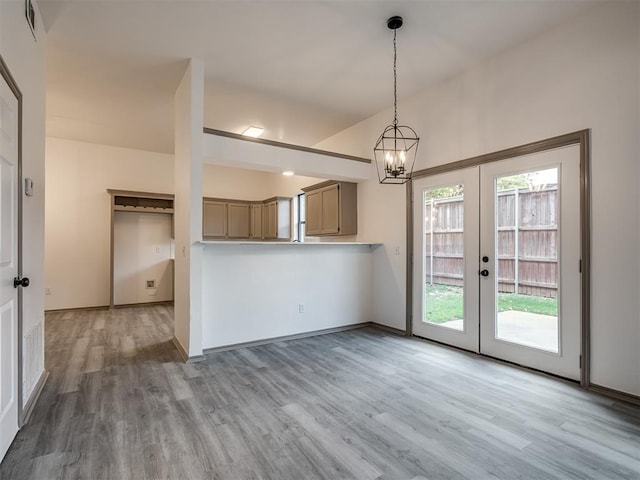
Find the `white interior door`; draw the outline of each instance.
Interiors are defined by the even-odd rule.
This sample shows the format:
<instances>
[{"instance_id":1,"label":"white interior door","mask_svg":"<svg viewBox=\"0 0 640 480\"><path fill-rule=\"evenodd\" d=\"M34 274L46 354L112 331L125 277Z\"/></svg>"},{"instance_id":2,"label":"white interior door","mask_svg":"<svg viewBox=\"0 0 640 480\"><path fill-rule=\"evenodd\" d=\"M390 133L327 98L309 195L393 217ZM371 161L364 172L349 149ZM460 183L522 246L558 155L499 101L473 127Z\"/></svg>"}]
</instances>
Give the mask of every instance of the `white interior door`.
<instances>
[{"instance_id":1,"label":"white interior door","mask_svg":"<svg viewBox=\"0 0 640 480\"><path fill-rule=\"evenodd\" d=\"M480 239L481 268L487 276L480 276L481 353L576 380L580 378L581 299L580 278L581 245L580 232L580 180L579 147L575 145L484 165L480 168Z\"/></svg>"},{"instance_id":2,"label":"white interior door","mask_svg":"<svg viewBox=\"0 0 640 480\"><path fill-rule=\"evenodd\" d=\"M477 352L479 347L478 310L479 295L478 286L478 239L479 235L478 208L479 193L478 186L478 167L413 180L414 247L413 280L413 311L412 334Z\"/></svg>"},{"instance_id":3,"label":"white interior door","mask_svg":"<svg viewBox=\"0 0 640 480\"><path fill-rule=\"evenodd\" d=\"M413 180L413 311L412 334L573 379L580 379L581 303L580 276L580 182L579 147L575 145Z\"/></svg>"},{"instance_id":4,"label":"white interior door","mask_svg":"<svg viewBox=\"0 0 640 480\"><path fill-rule=\"evenodd\" d=\"M0 460L4 457L18 430L18 293L13 284L14 278L18 276L18 246L17 226L18 204L17 180L18 168L18 101L4 79L0 75L0 261Z\"/></svg>"}]
</instances>

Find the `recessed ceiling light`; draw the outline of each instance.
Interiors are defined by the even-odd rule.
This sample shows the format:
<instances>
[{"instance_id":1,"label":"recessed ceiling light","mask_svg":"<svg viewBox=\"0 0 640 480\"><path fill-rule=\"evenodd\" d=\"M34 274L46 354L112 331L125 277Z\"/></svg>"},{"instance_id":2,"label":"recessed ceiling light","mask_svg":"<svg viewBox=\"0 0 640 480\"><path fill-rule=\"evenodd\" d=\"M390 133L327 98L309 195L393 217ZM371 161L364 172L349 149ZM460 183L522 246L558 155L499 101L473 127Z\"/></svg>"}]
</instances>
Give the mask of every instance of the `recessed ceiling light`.
<instances>
[{"instance_id":1,"label":"recessed ceiling light","mask_svg":"<svg viewBox=\"0 0 640 480\"><path fill-rule=\"evenodd\" d=\"M264 129L260 127L253 126L249 126L242 134L243 135L256 138L260 136L264 131Z\"/></svg>"},{"instance_id":2,"label":"recessed ceiling light","mask_svg":"<svg viewBox=\"0 0 640 480\"><path fill-rule=\"evenodd\" d=\"M293 176L294 174L294 172L289 170L285 171L284 172L283 170L282 175L287 176Z\"/></svg>"}]
</instances>

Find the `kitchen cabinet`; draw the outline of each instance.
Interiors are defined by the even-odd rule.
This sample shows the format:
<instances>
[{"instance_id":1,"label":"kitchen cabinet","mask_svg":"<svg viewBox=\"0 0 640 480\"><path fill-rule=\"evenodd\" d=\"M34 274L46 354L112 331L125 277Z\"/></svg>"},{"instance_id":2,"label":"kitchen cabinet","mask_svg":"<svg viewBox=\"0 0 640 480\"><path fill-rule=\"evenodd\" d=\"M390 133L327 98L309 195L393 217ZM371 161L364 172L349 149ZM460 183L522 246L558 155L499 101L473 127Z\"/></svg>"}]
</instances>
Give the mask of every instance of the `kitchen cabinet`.
<instances>
[{"instance_id":1,"label":"kitchen cabinet","mask_svg":"<svg viewBox=\"0 0 640 480\"><path fill-rule=\"evenodd\" d=\"M305 223L307 236L344 236L357 234L357 184L349 182L334 181L332 180L304 188L306 199Z\"/></svg>"},{"instance_id":2,"label":"kitchen cabinet","mask_svg":"<svg viewBox=\"0 0 640 480\"><path fill-rule=\"evenodd\" d=\"M319 188L318 190L305 192L305 236L314 236L322 233L322 210L321 191Z\"/></svg>"},{"instance_id":3,"label":"kitchen cabinet","mask_svg":"<svg viewBox=\"0 0 640 480\"><path fill-rule=\"evenodd\" d=\"M213 199L203 199L203 237L208 238L227 238L227 202Z\"/></svg>"},{"instance_id":4,"label":"kitchen cabinet","mask_svg":"<svg viewBox=\"0 0 640 480\"><path fill-rule=\"evenodd\" d=\"M291 233L291 198L285 197L275 197L259 202L240 200L209 198L203 198L203 239L207 240L230 239L290 239Z\"/></svg>"},{"instance_id":5,"label":"kitchen cabinet","mask_svg":"<svg viewBox=\"0 0 640 480\"><path fill-rule=\"evenodd\" d=\"M255 239L263 239L263 203L252 203L250 207L250 238Z\"/></svg>"},{"instance_id":6,"label":"kitchen cabinet","mask_svg":"<svg viewBox=\"0 0 640 480\"><path fill-rule=\"evenodd\" d=\"M291 239L291 199L287 197L275 197L264 201L263 208L263 229L262 231L264 239Z\"/></svg>"},{"instance_id":7,"label":"kitchen cabinet","mask_svg":"<svg viewBox=\"0 0 640 480\"><path fill-rule=\"evenodd\" d=\"M203 201L203 238L227 238L244 239L249 238L250 228L250 202L230 200L205 198Z\"/></svg>"},{"instance_id":8,"label":"kitchen cabinet","mask_svg":"<svg viewBox=\"0 0 640 480\"><path fill-rule=\"evenodd\" d=\"M250 237L250 203L246 202L233 202L229 201L227 204L227 219L228 227L227 238L245 239Z\"/></svg>"}]
</instances>

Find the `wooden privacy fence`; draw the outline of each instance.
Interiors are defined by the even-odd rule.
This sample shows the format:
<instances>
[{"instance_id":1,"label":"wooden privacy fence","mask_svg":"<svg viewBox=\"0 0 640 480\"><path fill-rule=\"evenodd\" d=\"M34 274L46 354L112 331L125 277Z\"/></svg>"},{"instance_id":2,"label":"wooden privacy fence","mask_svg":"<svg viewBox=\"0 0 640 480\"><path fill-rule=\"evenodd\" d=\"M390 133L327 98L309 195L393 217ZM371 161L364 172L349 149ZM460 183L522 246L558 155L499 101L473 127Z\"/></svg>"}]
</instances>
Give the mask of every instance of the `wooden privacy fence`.
<instances>
[{"instance_id":1,"label":"wooden privacy fence","mask_svg":"<svg viewBox=\"0 0 640 480\"><path fill-rule=\"evenodd\" d=\"M558 265L558 193L556 185L537 191L532 191L527 188L507 190L498 193L497 219L498 291L548 297L557 297ZM425 227L426 283L462 286L464 266L463 209L463 197L427 200L425 207Z\"/></svg>"}]
</instances>

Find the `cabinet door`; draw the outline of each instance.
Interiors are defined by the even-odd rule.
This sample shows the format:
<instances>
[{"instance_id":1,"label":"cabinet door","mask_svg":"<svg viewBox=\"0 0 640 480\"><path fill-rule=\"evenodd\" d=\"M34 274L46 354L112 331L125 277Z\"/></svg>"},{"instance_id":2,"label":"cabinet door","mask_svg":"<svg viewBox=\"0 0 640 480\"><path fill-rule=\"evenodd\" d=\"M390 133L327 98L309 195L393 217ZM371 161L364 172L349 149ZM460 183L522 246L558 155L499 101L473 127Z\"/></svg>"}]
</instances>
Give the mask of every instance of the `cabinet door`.
<instances>
[{"instance_id":1,"label":"cabinet door","mask_svg":"<svg viewBox=\"0 0 640 480\"><path fill-rule=\"evenodd\" d=\"M227 234L227 206L226 202L211 201L205 200L203 203L203 237L210 238L224 238Z\"/></svg>"},{"instance_id":2,"label":"cabinet door","mask_svg":"<svg viewBox=\"0 0 640 480\"><path fill-rule=\"evenodd\" d=\"M322 225L321 233L326 234L335 234L339 233L340 220L339 209L339 185L332 185L321 190L321 205Z\"/></svg>"},{"instance_id":3,"label":"cabinet door","mask_svg":"<svg viewBox=\"0 0 640 480\"><path fill-rule=\"evenodd\" d=\"M251 204L251 224L250 237L255 239L259 239L263 237L263 204Z\"/></svg>"},{"instance_id":4,"label":"cabinet door","mask_svg":"<svg viewBox=\"0 0 640 480\"><path fill-rule=\"evenodd\" d=\"M322 233L322 201L321 190L308 192L305 196L306 209L305 226L305 231L306 235L316 235Z\"/></svg>"},{"instance_id":5,"label":"cabinet door","mask_svg":"<svg viewBox=\"0 0 640 480\"><path fill-rule=\"evenodd\" d=\"M227 207L228 219L228 237L233 238L249 238L249 226L250 224L249 219L250 217L249 204L241 203L235 203L229 202Z\"/></svg>"},{"instance_id":6,"label":"cabinet door","mask_svg":"<svg viewBox=\"0 0 640 480\"><path fill-rule=\"evenodd\" d=\"M263 207L263 234L264 238L277 238L277 205L276 201L265 204Z\"/></svg>"}]
</instances>

